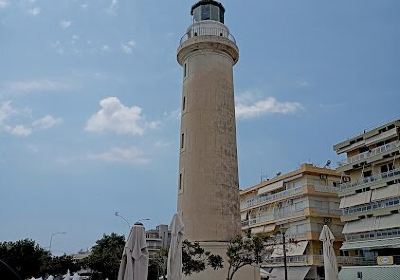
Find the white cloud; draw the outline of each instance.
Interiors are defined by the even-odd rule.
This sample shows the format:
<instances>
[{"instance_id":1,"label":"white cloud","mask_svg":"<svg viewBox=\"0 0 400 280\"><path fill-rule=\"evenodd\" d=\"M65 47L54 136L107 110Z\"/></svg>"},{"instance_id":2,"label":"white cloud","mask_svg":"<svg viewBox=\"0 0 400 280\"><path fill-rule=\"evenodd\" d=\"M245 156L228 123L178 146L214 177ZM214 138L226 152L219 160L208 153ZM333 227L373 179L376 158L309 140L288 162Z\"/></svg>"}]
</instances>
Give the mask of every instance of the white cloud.
<instances>
[{"instance_id":1,"label":"white cloud","mask_svg":"<svg viewBox=\"0 0 400 280\"><path fill-rule=\"evenodd\" d=\"M41 79L43 80L33 80L19 81L15 81L3 84L2 89L5 91L10 92L25 93L41 91L55 91L66 90L70 88L71 87L67 84L58 81L46 79Z\"/></svg>"},{"instance_id":2,"label":"white cloud","mask_svg":"<svg viewBox=\"0 0 400 280\"><path fill-rule=\"evenodd\" d=\"M6 125L5 130L12 135L19 137L25 137L29 136L32 132L32 129L23 125L17 125L13 127L9 126L7 126Z\"/></svg>"},{"instance_id":3,"label":"white cloud","mask_svg":"<svg viewBox=\"0 0 400 280\"><path fill-rule=\"evenodd\" d=\"M61 28L66 29L67 29L72 25L72 21L64 20L63 19L60 23Z\"/></svg>"},{"instance_id":4,"label":"white cloud","mask_svg":"<svg viewBox=\"0 0 400 280\"><path fill-rule=\"evenodd\" d=\"M0 9L5 8L9 5L9 1L7 0L0 0Z\"/></svg>"},{"instance_id":5,"label":"white cloud","mask_svg":"<svg viewBox=\"0 0 400 280\"><path fill-rule=\"evenodd\" d=\"M279 102L276 98L272 97L267 97L260 100L255 100L255 95L249 92L247 92L237 98L236 103L236 117L239 119L244 119L255 118L265 114L286 114L293 113L304 108L302 106L299 102Z\"/></svg>"},{"instance_id":6,"label":"white cloud","mask_svg":"<svg viewBox=\"0 0 400 280\"><path fill-rule=\"evenodd\" d=\"M105 44L106 45L104 45L100 48L104 51L109 51L110 49L110 47L109 46Z\"/></svg>"},{"instance_id":7,"label":"white cloud","mask_svg":"<svg viewBox=\"0 0 400 280\"><path fill-rule=\"evenodd\" d=\"M30 135L35 131L48 129L63 121L59 118L55 118L49 114L44 117L33 121L29 121L25 120L31 118L31 113L29 109L21 109L15 108L11 105L11 101L7 101L0 104L0 131L4 131L12 135L20 137L26 137Z\"/></svg>"},{"instance_id":8,"label":"white cloud","mask_svg":"<svg viewBox=\"0 0 400 280\"><path fill-rule=\"evenodd\" d=\"M111 0L110 4L107 10L108 13L115 14L116 10L118 6L118 0Z\"/></svg>"},{"instance_id":9,"label":"white cloud","mask_svg":"<svg viewBox=\"0 0 400 280\"><path fill-rule=\"evenodd\" d=\"M100 101L101 108L98 112L91 116L88 121L85 129L90 132L112 132L123 135L143 135L145 131L150 128L155 128L158 126L158 122L147 122L142 114L142 108L136 106L128 107L121 103L117 97L109 97Z\"/></svg>"},{"instance_id":10,"label":"white cloud","mask_svg":"<svg viewBox=\"0 0 400 280\"><path fill-rule=\"evenodd\" d=\"M136 147L131 146L126 148L116 147L113 148L108 151L96 154L91 154L87 155L87 160L94 160L108 162L126 163L137 164L145 164L151 161L144 154L144 152Z\"/></svg>"},{"instance_id":11,"label":"white cloud","mask_svg":"<svg viewBox=\"0 0 400 280\"><path fill-rule=\"evenodd\" d=\"M39 7L35 7L30 9L29 8L28 13L34 16L36 16L40 14L41 10Z\"/></svg>"},{"instance_id":12,"label":"white cloud","mask_svg":"<svg viewBox=\"0 0 400 280\"><path fill-rule=\"evenodd\" d=\"M34 121L32 124L32 126L36 129L45 130L43 129L48 129L62 122L62 119L60 118L54 118L54 117L50 115L47 115L44 117Z\"/></svg>"},{"instance_id":13,"label":"white cloud","mask_svg":"<svg viewBox=\"0 0 400 280\"><path fill-rule=\"evenodd\" d=\"M0 125L13 114L15 113L15 111L12 107L11 105L11 101L9 101L2 103L0 106Z\"/></svg>"},{"instance_id":14,"label":"white cloud","mask_svg":"<svg viewBox=\"0 0 400 280\"><path fill-rule=\"evenodd\" d=\"M123 43L121 46L123 52L127 54L131 54L133 51L133 50L136 46L136 42L133 40L128 41L127 43Z\"/></svg>"}]
</instances>

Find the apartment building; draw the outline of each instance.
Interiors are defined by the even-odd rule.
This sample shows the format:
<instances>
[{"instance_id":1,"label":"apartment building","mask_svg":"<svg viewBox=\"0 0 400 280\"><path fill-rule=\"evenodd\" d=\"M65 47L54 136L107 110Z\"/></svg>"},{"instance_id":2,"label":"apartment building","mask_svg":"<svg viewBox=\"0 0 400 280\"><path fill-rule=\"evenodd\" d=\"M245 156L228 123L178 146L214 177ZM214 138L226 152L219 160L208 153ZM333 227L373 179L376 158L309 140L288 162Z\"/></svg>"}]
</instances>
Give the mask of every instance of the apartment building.
<instances>
[{"instance_id":1,"label":"apartment building","mask_svg":"<svg viewBox=\"0 0 400 280\"><path fill-rule=\"evenodd\" d=\"M169 247L171 239L171 232L168 227L168 225L158 225L155 229L147 230L146 233L146 238L147 248L149 252L149 256L152 257L154 256L163 248L167 250L169 249Z\"/></svg>"},{"instance_id":2,"label":"apartment building","mask_svg":"<svg viewBox=\"0 0 400 280\"><path fill-rule=\"evenodd\" d=\"M341 272L341 279L359 279L364 272L364 279L369 275L379 275L380 279L400 279L400 262L400 127L400 120L396 120L370 130L335 145L334 149L338 155L344 154L346 158L340 162L337 170L342 176L342 182L339 186L340 208L342 212L341 220L345 223L343 231L345 241L341 249L346 256L359 256L365 258L368 267L347 268ZM399 278L393 278L395 272Z\"/></svg>"},{"instance_id":3,"label":"apartment building","mask_svg":"<svg viewBox=\"0 0 400 280\"><path fill-rule=\"evenodd\" d=\"M280 175L272 179L264 181L259 184L244 190L240 192L242 229L244 233L260 234L281 237L280 231L285 231L287 243L287 258L289 279L301 280L306 279L323 279L324 274L322 244L319 240L320 233L324 224L329 226L336 238L334 245L337 255L339 255L339 249L342 245L343 238L342 234L343 224L340 220L339 199L337 193L337 186L342 176L332 169L316 167L310 164L303 164L299 169L289 173ZM268 273L270 279L284 279L283 254L283 245L276 245L270 258L262 265ZM341 262L347 261L351 258L340 257Z\"/></svg>"}]
</instances>

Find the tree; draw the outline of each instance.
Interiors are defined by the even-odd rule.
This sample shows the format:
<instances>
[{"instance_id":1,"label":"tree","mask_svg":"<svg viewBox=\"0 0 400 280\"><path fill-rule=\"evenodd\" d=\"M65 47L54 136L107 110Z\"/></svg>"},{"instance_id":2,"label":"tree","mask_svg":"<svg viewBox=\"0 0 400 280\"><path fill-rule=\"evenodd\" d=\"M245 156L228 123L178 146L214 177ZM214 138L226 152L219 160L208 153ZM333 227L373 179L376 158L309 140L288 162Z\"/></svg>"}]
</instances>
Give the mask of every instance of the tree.
<instances>
[{"instance_id":1,"label":"tree","mask_svg":"<svg viewBox=\"0 0 400 280\"><path fill-rule=\"evenodd\" d=\"M46 270L46 265L51 258L51 254L47 251L39 246L35 241L27 239L12 242L0 242L0 259L2 262L0 265L0 275L6 279L18 279L17 274L21 279L25 279L29 277L43 275ZM16 275L11 270L15 271Z\"/></svg>"},{"instance_id":2,"label":"tree","mask_svg":"<svg viewBox=\"0 0 400 280\"><path fill-rule=\"evenodd\" d=\"M123 235L119 235L115 233L111 233L109 236L104 234L102 238L96 241L96 245L93 246L90 256L88 258L88 265L91 269L100 274L103 279L107 278L111 280L117 279L118 275L119 268L122 255L125 244L125 238Z\"/></svg>"},{"instance_id":3,"label":"tree","mask_svg":"<svg viewBox=\"0 0 400 280\"><path fill-rule=\"evenodd\" d=\"M166 248L161 248L160 251L149 260L149 267L148 280L153 280L157 279L157 280L162 276L164 280L165 278L166 280L167 267L168 253L168 249Z\"/></svg>"},{"instance_id":4,"label":"tree","mask_svg":"<svg viewBox=\"0 0 400 280\"><path fill-rule=\"evenodd\" d=\"M198 273L206 269L206 267L210 267L215 270L223 268L223 262L222 257L218 255L214 255L207 251L202 248L198 242L191 243L186 239L183 243L182 254L183 272L186 276L194 273Z\"/></svg>"},{"instance_id":5,"label":"tree","mask_svg":"<svg viewBox=\"0 0 400 280\"><path fill-rule=\"evenodd\" d=\"M265 244L268 237L252 236L254 237L246 236L248 237L237 236L232 240L228 246L227 253L228 262L229 266L228 271L227 280L232 280L237 271L243 267L249 265L253 266L255 265L259 266L267 256L271 255L273 248L272 243Z\"/></svg>"},{"instance_id":6,"label":"tree","mask_svg":"<svg viewBox=\"0 0 400 280\"><path fill-rule=\"evenodd\" d=\"M61 275L66 273L68 269L72 272L76 272L77 271L81 268L81 264L78 261L74 260L72 256L62 255L64 256L56 256L51 258L46 266L46 273L52 275Z\"/></svg>"}]
</instances>

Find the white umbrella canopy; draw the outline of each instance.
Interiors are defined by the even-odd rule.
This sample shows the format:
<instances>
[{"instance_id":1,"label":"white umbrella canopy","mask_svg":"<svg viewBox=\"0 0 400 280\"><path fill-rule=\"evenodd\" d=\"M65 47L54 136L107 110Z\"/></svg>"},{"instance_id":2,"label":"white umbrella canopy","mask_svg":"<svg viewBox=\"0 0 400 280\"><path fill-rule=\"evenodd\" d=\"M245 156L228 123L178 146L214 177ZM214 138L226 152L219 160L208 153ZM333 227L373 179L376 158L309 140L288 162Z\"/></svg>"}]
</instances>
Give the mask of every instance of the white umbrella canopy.
<instances>
[{"instance_id":1,"label":"white umbrella canopy","mask_svg":"<svg viewBox=\"0 0 400 280\"><path fill-rule=\"evenodd\" d=\"M54 280L54 277L51 275L49 276L48 277L46 280Z\"/></svg>"},{"instance_id":2,"label":"white umbrella canopy","mask_svg":"<svg viewBox=\"0 0 400 280\"><path fill-rule=\"evenodd\" d=\"M149 253L148 253L145 234L145 229L142 223L136 223L131 229L129 236L125 245L122 258L118 275L118 280L147 280L148 272Z\"/></svg>"},{"instance_id":3,"label":"white umbrella canopy","mask_svg":"<svg viewBox=\"0 0 400 280\"><path fill-rule=\"evenodd\" d=\"M74 273L73 278L72 276L72 280L80 280L81 279L78 273Z\"/></svg>"},{"instance_id":4,"label":"white umbrella canopy","mask_svg":"<svg viewBox=\"0 0 400 280\"><path fill-rule=\"evenodd\" d=\"M167 273L168 279L179 280L183 279L182 268L182 246L184 231L184 225L181 218L179 214L175 214L170 225L171 229L171 241L169 250L168 259Z\"/></svg>"},{"instance_id":5,"label":"white umbrella canopy","mask_svg":"<svg viewBox=\"0 0 400 280\"><path fill-rule=\"evenodd\" d=\"M66 275L62 276L64 277L63 280L71 280L70 271L68 270Z\"/></svg>"},{"instance_id":6,"label":"white umbrella canopy","mask_svg":"<svg viewBox=\"0 0 400 280\"><path fill-rule=\"evenodd\" d=\"M333 246L333 241L335 240L334 236L331 231L327 225L324 225L319 240L323 242L323 250L324 264L325 276L325 280L338 280L338 267L336 257Z\"/></svg>"}]
</instances>

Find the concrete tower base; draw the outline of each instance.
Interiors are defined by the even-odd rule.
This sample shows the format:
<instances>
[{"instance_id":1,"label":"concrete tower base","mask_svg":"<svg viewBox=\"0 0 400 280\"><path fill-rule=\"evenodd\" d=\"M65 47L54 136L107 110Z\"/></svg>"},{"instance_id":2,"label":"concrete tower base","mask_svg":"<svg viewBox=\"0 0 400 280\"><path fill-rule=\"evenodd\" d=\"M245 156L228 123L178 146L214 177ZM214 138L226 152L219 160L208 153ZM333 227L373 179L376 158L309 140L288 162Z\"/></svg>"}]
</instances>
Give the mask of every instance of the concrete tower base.
<instances>
[{"instance_id":1,"label":"concrete tower base","mask_svg":"<svg viewBox=\"0 0 400 280\"><path fill-rule=\"evenodd\" d=\"M189 276L184 277L185 280L226 280L228 275L228 271L229 265L226 258L226 253L229 243L225 242L200 242L200 246L206 251L208 251L216 255L220 255L224 260L224 269L214 270L211 267L200 273L195 273ZM234 276L234 280L260 280L260 269L255 267L249 266L245 266L240 269Z\"/></svg>"}]
</instances>

